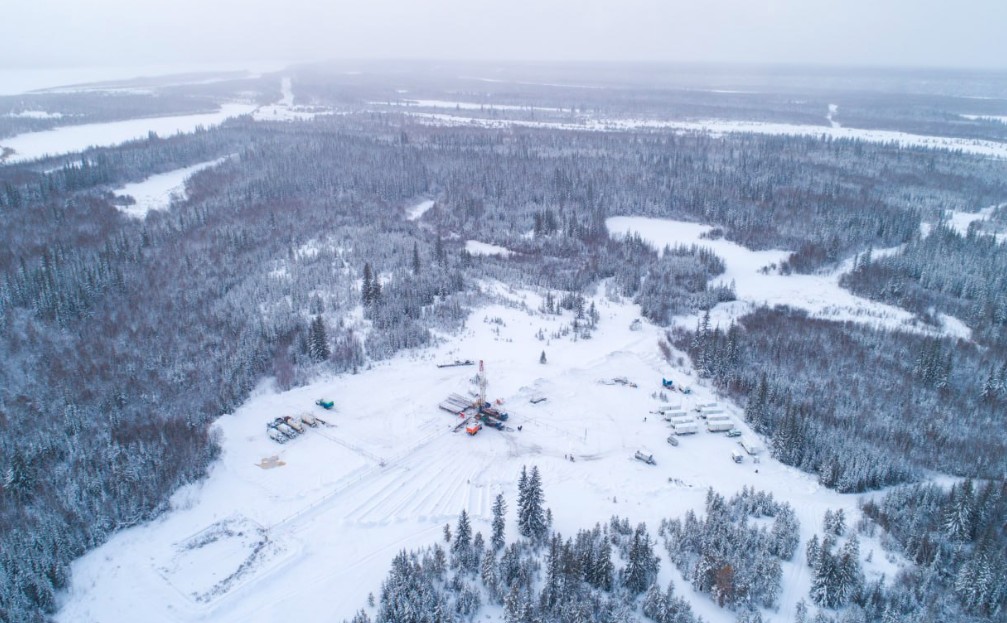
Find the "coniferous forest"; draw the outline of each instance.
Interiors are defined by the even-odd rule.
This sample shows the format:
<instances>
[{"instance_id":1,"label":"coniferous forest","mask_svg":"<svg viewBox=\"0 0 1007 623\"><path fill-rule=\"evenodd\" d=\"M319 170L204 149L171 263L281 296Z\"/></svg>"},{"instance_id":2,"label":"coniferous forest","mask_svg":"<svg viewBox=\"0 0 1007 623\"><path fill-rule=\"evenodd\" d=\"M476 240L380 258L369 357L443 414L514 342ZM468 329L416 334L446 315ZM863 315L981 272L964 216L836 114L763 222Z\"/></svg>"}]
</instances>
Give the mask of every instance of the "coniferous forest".
<instances>
[{"instance_id":1,"label":"coniferous forest","mask_svg":"<svg viewBox=\"0 0 1007 623\"><path fill-rule=\"evenodd\" d=\"M705 513L668 518L654 531L613 516L568 536L554 532L544 505L549 496L536 467L521 473L521 500L496 500L492 535L476 533L465 514L426 550L400 552L375 598L376 622L473 620L485 605L502 608L505 621L699 621L679 589L657 580L661 557L684 583L747 622L779 604L784 561L804 560L814 578L808 604L829 613L806 621L1007 621L1007 500L1007 244L1003 239L1004 207L962 234L945 217L1007 202L1007 161L971 153L825 136L686 131L628 124L603 131L555 126L576 115L659 120L702 116L811 124L833 94L791 83L761 97L701 93L629 75L623 88L610 90L486 84L496 98L518 107L521 124L501 124L501 110L466 111L477 123L439 123L380 104L402 87L432 97L473 88L430 71L357 76L315 65L293 70L298 97L333 112L294 122L235 117L218 126L23 163L0 165L0 621L44 621L56 611L74 560L122 530L168 512L173 491L203 478L221 450L211 424L267 381L285 391L325 374L352 373L461 329L491 280L548 293L554 309L584 309L584 296L604 284L609 295L639 304L641 316L668 329L663 351L687 354L698 377L737 402L774 457L842 493L863 493L863 521L843 527L831 516L813 546L801 542L793 507L762 492L708 493ZM655 249L637 235L611 237L605 219L618 216L670 218L715 226L718 235L753 250L789 249L778 274L819 274L856 257L839 284L863 297L897 306L918 316L918 332L823 319L786 307L751 309L730 325L674 323L736 299L734 288L709 282L725 272L724 260L702 245ZM205 111L250 90L258 103L276 100L276 80L263 78L164 91L164 97L49 93L0 98L0 138L55 126L57 121L12 116L31 107L58 107L86 122ZM914 107L856 92L844 112L849 123L993 140L1004 139L1003 125L961 118L952 123L931 111L949 104L942 95L916 94ZM220 163L190 177L185 196L139 220L125 215L114 188L219 157ZM876 537L911 563L893 583L868 583L857 566L858 535ZM465 250L468 238L505 247L513 256L481 256ZM420 219L404 219L404 210L426 199L435 203ZM940 332L947 316L964 323L968 338ZM362 334L349 319L358 312L370 330ZM504 534L508 508L520 534Z\"/></svg>"}]
</instances>

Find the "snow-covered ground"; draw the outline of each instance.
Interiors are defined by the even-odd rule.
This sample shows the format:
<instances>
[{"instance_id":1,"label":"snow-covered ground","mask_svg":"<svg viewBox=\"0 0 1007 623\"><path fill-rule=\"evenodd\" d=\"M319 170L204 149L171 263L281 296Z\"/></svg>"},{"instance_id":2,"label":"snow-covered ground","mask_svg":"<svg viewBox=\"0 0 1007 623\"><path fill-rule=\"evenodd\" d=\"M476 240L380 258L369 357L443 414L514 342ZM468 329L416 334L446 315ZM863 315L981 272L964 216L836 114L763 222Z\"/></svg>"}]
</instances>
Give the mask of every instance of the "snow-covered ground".
<instances>
[{"instance_id":1,"label":"snow-covered ground","mask_svg":"<svg viewBox=\"0 0 1007 623\"><path fill-rule=\"evenodd\" d=\"M838 104L828 104L828 113L826 118L829 122L832 128L840 128L841 126L839 122L835 121L834 117L838 110Z\"/></svg>"},{"instance_id":2,"label":"snow-covered ground","mask_svg":"<svg viewBox=\"0 0 1007 623\"><path fill-rule=\"evenodd\" d=\"M992 121L1002 123L1007 123L1007 116L985 115L976 115L964 114L960 116L965 119L974 120L979 120Z\"/></svg>"},{"instance_id":3,"label":"snow-covered ground","mask_svg":"<svg viewBox=\"0 0 1007 623\"><path fill-rule=\"evenodd\" d=\"M5 116L15 118L49 119L58 119L63 117L63 114L58 112L51 112L40 110L24 110L19 112L6 114Z\"/></svg>"},{"instance_id":4,"label":"snow-covered ground","mask_svg":"<svg viewBox=\"0 0 1007 623\"><path fill-rule=\"evenodd\" d=\"M369 102L373 105L383 105L422 108L439 108L457 110L514 111L569 112L558 108L501 104L489 102L482 103L457 101L422 99L403 99L384 102Z\"/></svg>"},{"instance_id":5,"label":"snow-covered ground","mask_svg":"<svg viewBox=\"0 0 1007 623\"><path fill-rule=\"evenodd\" d=\"M999 205L993 205L975 212L953 211L947 211L946 216L948 224L961 235L966 235L972 223L988 221L996 209L1003 206ZM1007 240L1007 233L992 233L998 241L1002 241Z\"/></svg>"},{"instance_id":6,"label":"snow-covered ground","mask_svg":"<svg viewBox=\"0 0 1007 623\"><path fill-rule=\"evenodd\" d=\"M43 131L21 134L10 138L0 139L0 148L12 148L14 153L0 163L24 162L50 155L57 155L79 151L92 147L111 146L131 140L145 138L151 131L163 137L182 132L192 132L197 128L218 125L229 118L250 113L255 109L255 105L233 103L224 105L217 112L200 114L134 119L114 122L63 126Z\"/></svg>"},{"instance_id":7,"label":"snow-covered ground","mask_svg":"<svg viewBox=\"0 0 1007 623\"><path fill-rule=\"evenodd\" d=\"M546 502L553 511L557 528L566 536L617 514L656 529L660 519L702 508L708 486L729 495L748 485L769 491L796 507L804 540L819 531L824 510L842 508L854 519L857 498L821 488L814 478L768 458L736 464L729 457L737 441L705 430L670 447L667 424L649 411L662 404L657 397L662 376L693 386L693 396L670 395L686 407L718 399L686 369L674 369L659 357L657 343L664 330L645 322L640 330L629 329L640 310L633 304L595 296L601 322L590 341L555 337L572 318L540 314L538 295L486 284L498 302L475 310L463 334L445 339L439 346L405 353L361 373L322 379L312 385L277 394L265 382L240 409L217 420L224 452L205 481L177 492L170 511L155 522L128 529L74 563L72 581L57 620L77 623L143 620L149 622L340 621L364 605L368 592L377 593L393 556L401 549L425 546L440 538L442 526L466 508L476 529L488 536L492 499L502 491L510 504L508 537L515 536L516 478L522 465L538 465L543 473ZM436 406L450 393L467 391L475 367L437 368L436 362L485 359L490 382L488 397L502 399L513 431L484 430L474 437L452 430L460 420ZM281 446L267 438L264 424L275 417L307 412L323 417L329 422ZM785 566L782 608L771 620L790 621L795 601L807 595L810 577L800 552ZM659 581L675 580L679 590L710 623L729 623L734 617L688 587L666 562ZM657 466L648 466L630 458L637 449L654 455ZM735 404L724 404L746 435L752 435ZM312 403L323 396L335 400L336 410L327 413ZM598 383L622 375L640 387ZM877 550L868 573L883 570L884 556ZM879 545L866 538L861 549L865 557ZM531 396L545 396L547 401L531 405ZM544 349L549 363L537 363Z\"/></svg>"},{"instance_id":8,"label":"snow-covered ground","mask_svg":"<svg viewBox=\"0 0 1007 623\"><path fill-rule=\"evenodd\" d=\"M185 182L196 173L224 162L226 157L151 176L140 182L128 184L113 191L118 195L132 197L136 202L131 205L119 206L120 210L129 216L143 219L150 210L167 209L175 197L183 201L186 197Z\"/></svg>"},{"instance_id":9,"label":"snow-covered ground","mask_svg":"<svg viewBox=\"0 0 1007 623\"><path fill-rule=\"evenodd\" d=\"M836 126L827 126L713 119L690 121L654 120L640 119L590 118L573 122L556 122L510 119L481 119L448 114L405 111L422 122L433 125L466 126L497 128L513 126L590 131L664 130L686 132L698 132L720 135L732 133L745 133L852 139L878 143L889 143L904 147L916 147L932 149L959 150L964 153L997 158L1007 158L1007 143L989 140L912 134L900 131L864 129Z\"/></svg>"},{"instance_id":10,"label":"snow-covered ground","mask_svg":"<svg viewBox=\"0 0 1007 623\"><path fill-rule=\"evenodd\" d=\"M436 204L435 200L425 200L410 207L406 210L406 214L407 220L411 220L414 221L419 219Z\"/></svg>"},{"instance_id":11,"label":"snow-covered ground","mask_svg":"<svg viewBox=\"0 0 1007 623\"><path fill-rule=\"evenodd\" d=\"M493 256L494 255L508 257L513 254L513 251L501 246L474 240L467 240L465 247L466 251L473 255Z\"/></svg>"},{"instance_id":12,"label":"snow-covered ground","mask_svg":"<svg viewBox=\"0 0 1007 623\"><path fill-rule=\"evenodd\" d=\"M257 121L286 121L309 120L319 115L332 113L330 109L325 108L298 106L294 106L294 96L291 79L284 76L281 80L281 100L274 104L263 106L253 112L253 118Z\"/></svg>"},{"instance_id":13,"label":"snow-covered ground","mask_svg":"<svg viewBox=\"0 0 1007 623\"><path fill-rule=\"evenodd\" d=\"M839 276L852 269L852 258L827 273L810 275L802 274L781 275L775 268L789 257L790 251L776 250L753 251L726 239L711 240L700 238L713 227L689 222L641 217L613 217L606 220L609 231L617 236L637 232L642 239L658 249L668 246L697 244L711 249L725 261L726 272L712 282L716 284L734 284L738 301L719 304L711 313L711 319L722 326L760 306L785 305L806 310L813 316L839 321L853 321L870 325L920 332L933 331L907 310L857 296L839 285ZM951 336L969 339L971 330L959 320L948 316L943 318L943 331ZM690 327L694 325L695 318L682 318L682 322ZM898 250L874 250L875 257Z\"/></svg>"}]
</instances>

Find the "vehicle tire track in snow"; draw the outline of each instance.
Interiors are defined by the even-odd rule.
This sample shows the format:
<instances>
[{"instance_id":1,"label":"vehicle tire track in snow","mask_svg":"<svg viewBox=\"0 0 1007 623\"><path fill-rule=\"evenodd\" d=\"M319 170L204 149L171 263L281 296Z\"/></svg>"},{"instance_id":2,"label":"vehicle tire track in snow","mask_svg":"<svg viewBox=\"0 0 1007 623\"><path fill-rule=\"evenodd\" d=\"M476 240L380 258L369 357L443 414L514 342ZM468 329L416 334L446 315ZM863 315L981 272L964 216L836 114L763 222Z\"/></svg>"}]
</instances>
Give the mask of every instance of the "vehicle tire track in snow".
<instances>
[{"instance_id":1,"label":"vehicle tire track in snow","mask_svg":"<svg viewBox=\"0 0 1007 623\"><path fill-rule=\"evenodd\" d=\"M345 520L365 524L364 519L385 500L394 493L394 490L402 486L404 481L403 476L408 471L401 468L386 470L377 481L382 484L377 490L368 488L358 493L366 497L364 501L345 514Z\"/></svg>"}]
</instances>

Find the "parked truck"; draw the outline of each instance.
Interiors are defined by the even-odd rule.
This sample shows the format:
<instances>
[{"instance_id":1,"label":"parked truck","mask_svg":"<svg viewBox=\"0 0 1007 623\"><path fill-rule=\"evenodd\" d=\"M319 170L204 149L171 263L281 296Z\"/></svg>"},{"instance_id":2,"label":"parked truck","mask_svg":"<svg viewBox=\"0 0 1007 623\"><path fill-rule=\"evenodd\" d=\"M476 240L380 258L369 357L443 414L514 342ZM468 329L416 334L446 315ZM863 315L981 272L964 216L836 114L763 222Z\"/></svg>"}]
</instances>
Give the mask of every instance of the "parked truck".
<instances>
[{"instance_id":1,"label":"parked truck","mask_svg":"<svg viewBox=\"0 0 1007 623\"><path fill-rule=\"evenodd\" d=\"M634 456L635 459L650 465L656 465L656 461L654 459L652 455L645 454L639 451L637 451Z\"/></svg>"}]
</instances>

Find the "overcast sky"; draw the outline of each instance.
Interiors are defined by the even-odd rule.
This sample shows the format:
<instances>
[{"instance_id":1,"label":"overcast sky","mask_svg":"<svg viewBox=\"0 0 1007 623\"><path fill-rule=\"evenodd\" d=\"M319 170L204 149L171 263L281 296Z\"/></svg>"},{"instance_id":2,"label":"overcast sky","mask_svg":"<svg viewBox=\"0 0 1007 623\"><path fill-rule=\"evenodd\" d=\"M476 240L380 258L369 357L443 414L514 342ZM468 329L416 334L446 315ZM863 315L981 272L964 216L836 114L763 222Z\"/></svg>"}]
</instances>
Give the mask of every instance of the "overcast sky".
<instances>
[{"instance_id":1,"label":"overcast sky","mask_svg":"<svg viewBox=\"0 0 1007 623\"><path fill-rule=\"evenodd\" d=\"M4 0L0 25L0 68L52 67L210 62L398 58L494 60L575 60L788 63L854 65L1007 68L1007 0Z\"/></svg>"}]
</instances>

